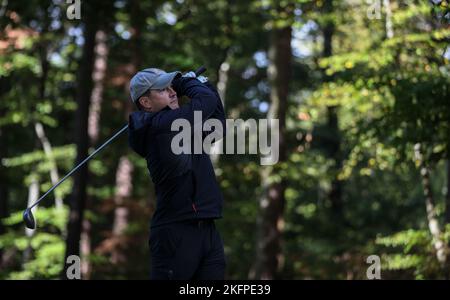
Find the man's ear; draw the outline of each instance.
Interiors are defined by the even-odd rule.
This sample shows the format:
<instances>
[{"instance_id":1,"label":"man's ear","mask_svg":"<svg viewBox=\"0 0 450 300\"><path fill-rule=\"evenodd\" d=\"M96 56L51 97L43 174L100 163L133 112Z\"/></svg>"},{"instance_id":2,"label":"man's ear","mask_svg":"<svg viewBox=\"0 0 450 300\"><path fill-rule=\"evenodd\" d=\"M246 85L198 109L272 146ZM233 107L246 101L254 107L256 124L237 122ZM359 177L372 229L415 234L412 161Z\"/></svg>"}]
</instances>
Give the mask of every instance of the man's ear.
<instances>
[{"instance_id":1,"label":"man's ear","mask_svg":"<svg viewBox=\"0 0 450 300\"><path fill-rule=\"evenodd\" d=\"M151 102L149 98L150 97L144 96L142 96L138 101L141 107L143 107L145 109L151 109Z\"/></svg>"}]
</instances>

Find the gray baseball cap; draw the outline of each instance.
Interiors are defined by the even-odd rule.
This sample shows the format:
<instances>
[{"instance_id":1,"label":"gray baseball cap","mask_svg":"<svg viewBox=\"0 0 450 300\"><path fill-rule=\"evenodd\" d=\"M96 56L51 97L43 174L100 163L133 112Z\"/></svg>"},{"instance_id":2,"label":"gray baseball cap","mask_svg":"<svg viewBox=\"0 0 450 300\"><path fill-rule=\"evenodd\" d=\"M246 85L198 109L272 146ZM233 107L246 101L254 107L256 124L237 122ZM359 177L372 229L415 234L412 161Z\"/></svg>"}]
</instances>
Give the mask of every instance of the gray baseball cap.
<instances>
[{"instance_id":1,"label":"gray baseball cap","mask_svg":"<svg viewBox=\"0 0 450 300\"><path fill-rule=\"evenodd\" d=\"M178 76L181 76L181 72L177 71L168 73L160 69L154 68L147 68L136 73L133 77L130 82L130 93L132 101L136 103L139 98L149 89L162 89L168 87L171 83L174 78Z\"/></svg>"}]
</instances>

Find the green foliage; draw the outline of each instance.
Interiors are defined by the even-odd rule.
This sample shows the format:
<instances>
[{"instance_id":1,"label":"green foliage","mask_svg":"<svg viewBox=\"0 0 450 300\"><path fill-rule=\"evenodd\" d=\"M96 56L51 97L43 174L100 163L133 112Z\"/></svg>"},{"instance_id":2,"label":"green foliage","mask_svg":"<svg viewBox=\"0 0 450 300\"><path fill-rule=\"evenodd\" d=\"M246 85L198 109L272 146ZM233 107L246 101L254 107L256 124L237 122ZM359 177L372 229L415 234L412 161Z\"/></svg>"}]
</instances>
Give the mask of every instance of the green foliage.
<instances>
[{"instance_id":1,"label":"green foliage","mask_svg":"<svg viewBox=\"0 0 450 300\"><path fill-rule=\"evenodd\" d=\"M0 278L5 279L57 279L62 271L64 258L65 244L64 234L67 221L68 211L67 206L61 209L40 207L33 212L37 223L38 231L29 231L29 234L24 235L22 215L22 211L16 212L9 217L2 220L2 224L7 227L7 232L0 236L0 249L7 249L16 253L17 257L22 257L23 263L20 268L16 268L9 273L0 272Z\"/></svg>"},{"instance_id":2,"label":"green foliage","mask_svg":"<svg viewBox=\"0 0 450 300\"><path fill-rule=\"evenodd\" d=\"M437 275L442 273L442 269L435 256L435 251L433 245L433 241L428 230L417 230L409 229L409 230L398 232L392 235L377 238L375 242L378 245L384 246L383 252L385 253L382 257L382 270L395 271L404 271L406 274L411 272L416 279L442 279Z\"/></svg>"}]
</instances>

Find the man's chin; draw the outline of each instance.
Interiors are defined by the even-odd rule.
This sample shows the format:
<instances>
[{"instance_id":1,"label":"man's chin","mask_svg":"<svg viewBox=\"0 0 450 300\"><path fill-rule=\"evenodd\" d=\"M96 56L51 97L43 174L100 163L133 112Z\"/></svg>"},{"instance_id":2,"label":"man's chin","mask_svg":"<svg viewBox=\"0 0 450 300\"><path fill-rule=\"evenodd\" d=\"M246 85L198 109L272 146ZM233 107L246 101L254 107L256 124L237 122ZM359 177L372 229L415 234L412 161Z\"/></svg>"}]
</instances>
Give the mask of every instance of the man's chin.
<instances>
[{"instance_id":1,"label":"man's chin","mask_svg":"<svg viewBox=\"0 0 450 300\"><path fill-rule=\"evenodd\" d=\"M178 102L174 102L176 103L170 103L169 106L171 109L178 109L179 107L179 106Z\"/></svg>"}]
</instances>

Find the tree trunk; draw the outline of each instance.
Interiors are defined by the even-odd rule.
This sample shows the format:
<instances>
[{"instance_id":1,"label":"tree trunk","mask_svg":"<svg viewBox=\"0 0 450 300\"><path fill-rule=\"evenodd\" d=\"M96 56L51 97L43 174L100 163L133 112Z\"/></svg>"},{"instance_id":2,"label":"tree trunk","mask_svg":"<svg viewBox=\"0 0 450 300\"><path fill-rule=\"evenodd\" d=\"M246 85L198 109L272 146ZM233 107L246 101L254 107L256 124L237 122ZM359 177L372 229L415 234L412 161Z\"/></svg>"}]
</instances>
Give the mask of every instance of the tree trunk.
<instances>
[{"instance_id":1,"label":"tree trunk","mask_svg":"<svg viewBox=\"0 0 450 300\"><path fill-rule=\"evenodd\" d=\"M90 103L88 122L88 133L91 146L95 147L98 143L99 129L102 99L104 87L104 80L107 68L108 48L106 42L106 33L102 30L98 30L96 34L94 54L95 60L93 74L93 86ZM81 273L83 279L90 279L91 271L91 265L89 260L89 256L91 253L91 223L89 219L83 219L80 245L81 255ZM86 199L86 208L90 208L89 199Z\"/></svg>"},{"instance_id":2,"label":"tree trunk","mask_svg":"<svg viewBox=\"0 0 450 300\"><path fill-rule=\"evenodd\" d=\"M56 185L59 180L59 177L56 163L53 155L53 151L50 143L46 136L43 125L39 122L35 122L34 126L36 134L39 140L42 145L46 158L49 162L51 166L50 171L50 176L52 185ZM61 194L56 188L55 191L55 204L57 209L62 209L63 205Z\"/></svg>"},{"instance_id":3,"label":"tree trunk","mask_svg":"<svg viewBox=\"0 0 450 300\"><path fill-rule=\"evenodd\" d=\"M416 144L414 148L415 154L415 158L419 161L420 165L420 172L422 179L422 183L424 192L427 215L428 225L431 234L433 239L433 243L436 253L437 259L441 265L444 266L446 261L446 245L442 239L442 235L438 219L435 205L433 197L432 189L430 177L430 169L425 160L423 156L420 144Z\"/></svg>"},{"instance_id":4,"label":"tree trunk","mask_svg":"<svg viewBox=\"0 0 450 300\"><path fill-rule=\"evenodd\" d=\"M446 167L447 165L447 185L446 202L445 219L445 223L446 225L450 224L450 157L449 159L448 157Z\"/></svg>"},{"instance_id":5,"label":"tree trunk","mask_svg":"<svg viewBox=\"0 0 450 300\"><path fill-rule=\"evenodd\" d=\"M85 20L84 39L83 51L77 81L77 109L75 117L76 122L75 131L75 136L77 147L76 165L87 157L89 141L88 131L89 102L91 97L93 80L92 80L94 59L95 39L98 26L93 11L87 11L84 15ZM65 262L70 255L80 255L80 241L84 210L85 209L87 193L86 192L88 176L88 165L87 163L74 174L74 179L73 190L70 199L70 208L68 228L67 232ZM66 278L66 264L62 276L62 278Z\"/></svg>"},{"instance_id":6,"label":"tree trunk","mask_svg":"<svg viewBox=\"0 0 450 300\"><path fill-rule=\"evenodd\" d=\"M1 162L0 165L0 219L6 218L9 214L8 203L8 193L9 179L6 172L6 169ZM8 150L6 146L7 144L5 133L11 129L8 125L0 126L0 162L6 157L8 157ZM11 79L7 77L2 77L0 80L0 97L2 97L4 93L11 89ZM0 249L0 270L6 263L5 250L2 246ZM0 220L0 236L6 232L6 228ZM6 107L0 107L0 116L5 116L7 112Z\"/></svg>"},{"instance_id":7,"label":"tree trunk","mask_svg":"<svg viewBox=\"0 0 450 300\"><path fill-rule=\"evenodd\" d=\"M394 33L392 19L392 13L391 9L390 0L383 0L383 6L385 7L386 19L385 23L386 31L386 35L388 39L390 39L394 37Z\"/></svg>"},{"instance_id":8,"label":"tree trunk","mask_svg":"<svg viewBox=\"0 0 450 300\"><path fill-rule=\"evenodd\" d=\"M228 81L228 73L230 68L229 59L228 53L225 60L221 64L219 68L218 75L217 90L221 99L224 109L225 109L226 92ZM219 160L220 154L220 149L224 150L223 149L223 142L224 138L219 140L212 145L211 152L211 159L214 166L217 166Z\"/></svg>"},{"instance_id":9,"label":"tree trunk","mask_svg":"<svg viewBox=\"0 0 450 300\"><path fill-rule=\"evenodd\" d=\"M114 198L115 206L112 233L115 246L111 253L111 261L115 264L120 264L126 262L126 258L124 251L126 248L125 230L128 226L129 209L125 201L130 198L132 194L132 179L134 167L125 153L121 156L116 172L116 192ZM132 64L132 73L137 72L141 67L142 62L141 35L141 30L144 26L143 21L145 19L140 8L140 3L136 0L130 1L130 13L132 22L133 34L131 42L133 57L131 58ZM128 100L125 104L125 116L126 120L133 109L133 104ZM124 87L125 93L129 94L129 80Z\"/></svg>"},{"instance_id":10,"label":"tree trunk","mask_svg":"<svg viewBox=\"0 0 450 300\"><path fill-rule=\"evenodd\" d=\"M50 143L45 133L44 127L41 123L36 121L34 124L34 129L37 137L41 144L45 154L46 158L51 165L50 172L50 177L52 185L54 185L59 181L59 177L56 163L53 155L53 151ZM44 38L38 42L38 49L39 55L41 68L42 72L39 78L39 96L40 100L44 101L46 97L46 86L50 64L47 57L49 51L48 46L49 48L48 41ZM55 198L55 204L58 209L62 209L63 205L61 194L57 188L54 192ZM45 18L42 34L43 38L47 34L50 24L50 20L47 15Z\"/></svg>"},{"instance_id":11,"label":"tree trunk","mask_svg":"<svg viewBox=\"0 0 450 300\"><path fill-rule=\"evenodd\" d=\"M36 168L35 167L32 173L32 177L31 182L28 189L28 196L27 207L29 207L37 201L39 197L39 182L37 178ZM31 239L35 232L35 229L33 229L25 228L25 234L28 238L28 244L23 254L23 263L27 262L31 259L32 255ZM32 210L33 215L38 207L38 206L35 206Z\"/></svg>"},{"instance_id":12,"label":"tree trunk","mask_svg":"<svg viewBox=\"0 0 450 300\"><path fill-rule=\"evenodd\" d=\"M108 47L106 43L106 34L104 30L99 30L96 35L95 58L93 77L94 85L92 92L91 98L91 102L89 111L88 126L88 132L91 143L91 145L96 145L98 141L99 129L100 128L99 123L101 111L101 106L103 97L104 83L107 67L107 61L109 52Z\"/></svg>"},{"instance_id":13,"label":"tree trunk","mask_svg":"<svg viewBox=\"0 0 450 300\"><path fill-rule=\"evenodd\" d=\"M217 71L217 84L216 88L220 98L221 98L222 104L225 110L226 96L226 92L228 84L228 79L230 67L230 63L232 55L232 49L229 44L222 53L221 57L220 64ZM234 34L231 7L229 4L225 9L224 14L225 14L224 25L224 35L226 39L230 41L234 39ZM212 145L210 158L214 167L217 167L219 161L220 155L224 153L224 137Z\"/></svg>"},{"instance_id":14,"label":"tree trunk","mask_svg":"<svg viewBox=\"0 0 450 300\"><path fill-rule=\"evenodd\" d=\"M446 165L447 167L447 190L445 204L445 211L444 230L447 232L449 230L450 222L450 158L449 158ZM444 279L449 280L450 278L450 260L447 260L447 266L446 268L447 270L445 274L446 278ZM445 246L447 247L447 251L449 251L450 247L450 240L449 243Z\"/></svg>"},{"instance_id":15,"label":"tree trunk","mask_svg":"<svg viewBox=\"0 0 450 300\"><path fill-rule=\"evenodd\" d=\"M120 264L126 262L126 257L123 252L126 247L124 236L125 231L128 225L129 210L125 201L131 197L132 187L132 176L134 168L132 164L126 155L123 155L120 159L116 174L116 193L114 198L115 204L113 231L113 237L115 240L115 246L111 254L111 261L115 264Z\"/></svg>"},{"instance_id":16,"label":"tree trunk","mask_svg":"<svg viewBox=\"0 0 450 300\"><path fill-rule=\"evenodd\" d=\"M323 33L323 41L324 45L323 50L323 57L330 57L332 54L332 38L335 30L335 26L333 21L332 20L328 20L326 24L324 24ZM324 13L328 15L332 14L334 9L333 2L333 0L326 0L324 4Z\"/></svg>"},{"instance_id":17,"label":"tree trunk","mask_svg":"<svg viewBox=\"0 0 450 300\"><path fill-rule=\"evenodd\" d=\"M333 168L333 173L336 174L332 180L331 185L331 189L329 192L328 196L334 216L338 218L342 218L343 212L342 189L342 181L337 178L337 173L342 169L342 158L340 149L341 145L341 138L338 125L339 124L337 112L338 108L337 106L327 106L327 126L331 137L328 141L328 151L330 158L334 160L335 164ZM333 55L332 41L335 30L335 23L330 19L324 26L323 33L324 46L323 47L323 57L325 58ZM326 0L324 4L324 11L328 16L334 12L333 0ZM323 72L324 82L328 82L332 80L332 78Z\"/></svg>"},{"instance_id":18,"label":"tree trunk","mask_svg":"<svg viewBox=\"0 0 450 300\"><path fill-rule=\"evenodd\" d=\"M259 201L260 214L258 220L258 233L257 238L255 263L249 275L253 279L274 279L283 265L283 260L281 238L284 222L283 215L285 203L285 183L282 177L280 181L274 182L270 180L280 171L274 166L263 167L261 174L263 193ZM279 119L279 163L283 163L286 159L285 130L285 122L289 87L289 83L291 72L291 26L273 29L271 33L271 41L269 51L269 55L270 63L268 69L268 77L271 88L270 96L271 102L271 106L268 113L268 119Z\"/></svg>"},{"instance_id":19,"label":"tree trunk","mask_svg":"<svg viewBox=\"0 0 450 300\"><path fill-rule=\"evenodd\" d=\"M343 160L342 162L341 145L341 136L338 125L338 117L337 113L338 107L336 106L327 106L327 113L328 120L327 124L331 139L329 140L328 149L330 156L335 162L333 169L334 178L332 180L331 185L331 189L328 195L331 204L331 208L333 213L335 217L340 218L344 217L343 216L342 185L343 185L342 181L337 178L337 175L342 168Z\"/></svg>"},{"instance_id":20,"label":"tree trunk","mask_svg":"<svg viewBox=\"0 0 450 300\"><path fill-rule=\"evenodd\" d=\"M0 219L6 218L8 215L8 180L6 176L6 171L4 166L0 163ZM0 129L0 162L1 162L3 158L7 156L5 143L3 142L4 138L1 126ZM4 250L3 248L0 248L0 269L2 269L5 263ZM6 228L0 220L0 236L6 232ZM4 116L3 111L0 112Z\"/></svg>"},{"instance_id":21,"label":"tree trunk","mask_svg":"<svg viewBox=\"0 0 450 300\"><path fill-rule=\"evenodd\" d=\"M39 194L40 190L38 177L37 166L33 166L31 173L31 180L30 184L28 188L28 194L27 207L29 207L36 202L39 198ZM23 264L27 262L32 258L33 250L31 246L31 240L37 230L33 229L25 228L25 234L28 239L28 244L26 248L23 253L22 262ZM37 138L35 138L34 141L35 148L38 149L39 147L39 142ZM32 210L34 216L36 211L38 208L37 204ZM36 220L36 227L39 226Z\"/></svg>"}]
</instances>

